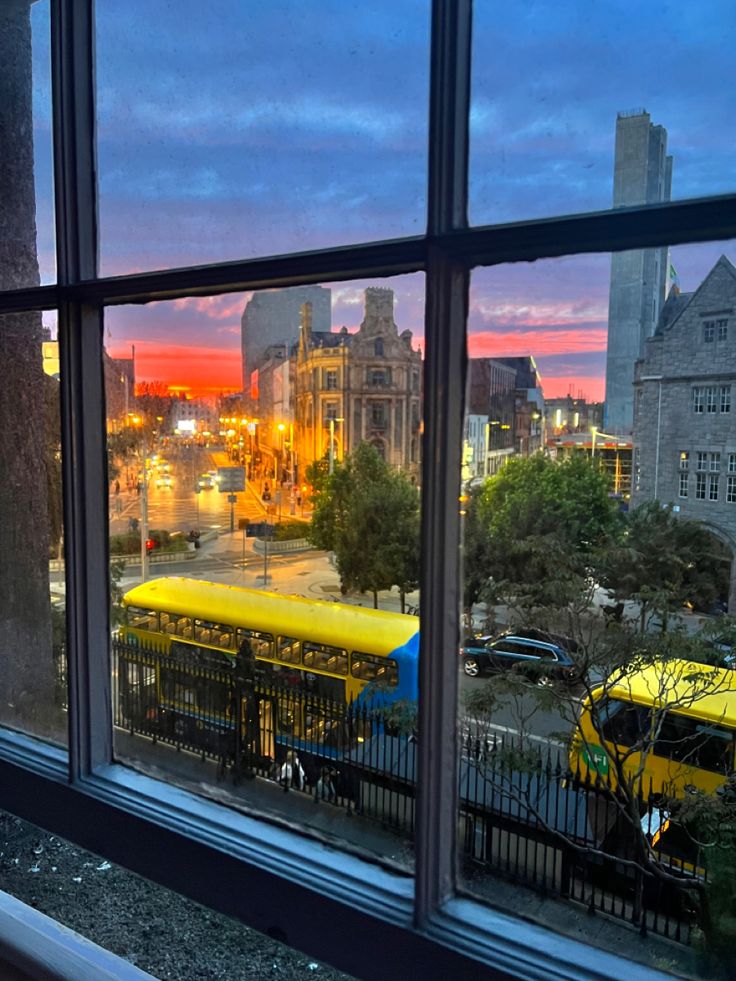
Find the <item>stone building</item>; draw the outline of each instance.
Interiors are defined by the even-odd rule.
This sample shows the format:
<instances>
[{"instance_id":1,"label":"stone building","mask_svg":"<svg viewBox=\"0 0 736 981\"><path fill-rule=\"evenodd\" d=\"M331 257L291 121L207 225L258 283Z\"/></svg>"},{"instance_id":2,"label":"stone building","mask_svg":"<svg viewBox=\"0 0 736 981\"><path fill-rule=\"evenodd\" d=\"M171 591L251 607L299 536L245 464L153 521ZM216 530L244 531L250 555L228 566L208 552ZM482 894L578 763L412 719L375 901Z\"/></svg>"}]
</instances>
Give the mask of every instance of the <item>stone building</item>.
<instances>
[{"instance_id":1,"label":"stone building","mask_svg":"<svg viewBox=\"0 0 736 981\"><path fill-rule=\"evenodd\" d=\"M699 519L726 549L729 560L736 552L736 415L736 267L723 255L694 293L682 294L672 290L663 308L655 334L646 342L645 357L636 364L634 388L634 473L632 501L633 505L653 498L675 506L685 516ZM732 562L728 609L736 610L736 562Z\"/></svg>"},{"instance_id":2,"label":"stone building","mask_svg":"<svg viewBox=\"0 0 736 981\"><path fill-rule=\"evenodd\" d=\"M399 333L393 314L394 295L392 289L368 288L365 292L364 318L357 332L350 334L344 326L339 332L315 330L309 303L304 305L299 341L296 349L293 390L294 408L294 447L301 476L309 463L327 456L334 461L342 458L362 441L369 441L392 466L404 470L418 480L421 448L421 353L412 347L412 333L408 329Z\"/></svg>"},{"instance_id":3,"label":"stone building","mask_svg":"<svg viewBox=\"0 0 736 981\"><path fill-rule=\"evenodd\" d=\"M667 248L619 251L612 255L610 280L604 429L612 433L631 433L633 417L633 392L634 362L643 356L645 340L653 334L664 299L669 268ZM666 156L667 130L651 123L649 114L642 109L618 114L616 125L613 208L628 207L670 201L673 157Z\"/></svg>"}]
</instances>

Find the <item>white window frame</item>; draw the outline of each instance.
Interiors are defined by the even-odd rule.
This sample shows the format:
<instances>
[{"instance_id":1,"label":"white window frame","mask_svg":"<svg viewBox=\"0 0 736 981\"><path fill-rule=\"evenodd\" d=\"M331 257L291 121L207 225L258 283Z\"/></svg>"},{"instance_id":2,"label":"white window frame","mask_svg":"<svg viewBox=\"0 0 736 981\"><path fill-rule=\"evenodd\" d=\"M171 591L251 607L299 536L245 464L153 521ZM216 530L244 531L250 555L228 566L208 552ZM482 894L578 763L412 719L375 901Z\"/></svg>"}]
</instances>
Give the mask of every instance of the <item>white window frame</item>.
<instances>
[{"instance_id":1,"label":"white window frame","mask_svg":"<svg viewBox=\"0 0 736 981\"><path fill-rule=\"evenodd\" d=\"M706 472L698 472L696 475L696 479L695 498L698 500L706 500Z\"/></svg>"},{"instance_id":2,"label":"white window frame","mask_svg":"<svg viewBox=\"0 0 736 981\"><path fill-rule=\"evenodd\" d=\"M719 497L719 474L708 473L708 501L718 501Z\"/></svg>"},{"instance_id":3,"label":"white window frame","mask_svg":"<svg viewBox=\"0 0 736 981\"><path fill-rule=\"evenodd\" d=\"M681 498L688 498L688 490L689 476L686 470L679 473L679 491L678 496Z\"/></svg>"},{"instance_id":4,"label":"white window frame","mask_svg":"<svg viewBox=\"0 0 736 981\"><path fill-rule=\"evenodd\" d=\"M711 452L709 455L709 471L712 473L720 473L721 456L720 452Z\"/></svg>"},{"instance_id":5,"label":"white window frame","mask_svg":"<svg viewBox=\"0 0 736 981\"><path fill-rule=\"evenodd\" d=\"M660 973L461 896L456 890L457 784L457 646L460 634L460 529L458 512L466 367L466 324L470 270L476 266L533 261L558 256L661 247L733 237L736 195L472 228L467 223L467 183L471 0L432 0L428 213L426 235L283 256L99 278L95 150L94 21L92 0L52 0L52 64L58 281L53 285L0 293L0 313L57 309L60 341L69 686L69 752L11 731L0 731L0 802L4 808L263 931L277 924L290 943L349 972L388 979L405 977L404 963L425 976L583 979L664 977ZM426 278L424 443L434 449L422 461L422 632L414 878L404 876L320 841L224 809L193 794L129 770L114 761L110 710L108 522L104 416L102 310L110 304L168 300L290 285L369 279L422 271ZM256 903L242 903L245 893L259 897Z\"/></svg>"},{"instance_id":6,"label":"white window frame","mask_svg":"<svg viewBox=\"0 0 736 981\"><path fill-rule=\"evenodd\" d=\"M703 414L705 411L706 389L702 386L694 386L692 390L693 394L693 410L695 414Z\"/></svg>"},{"instance_id":7,"label":"white window frame","mask_svg":"<svg viewBox=\"0 0 736 981\"><path fill-rule=\"evenodd\" d=\"M731 405L731 385L720 386L720 413L730 413Z\"/></svg>"},{"instance_id":8,"label":"white window frame","mask_svg":"<svg viewBox=\"0 0 736 981\"><path fill-rule=\"evenodd\" d=\"M736 475L730 474L727 476L726 503L736 503Z\"/></svg>"}]
</instances>

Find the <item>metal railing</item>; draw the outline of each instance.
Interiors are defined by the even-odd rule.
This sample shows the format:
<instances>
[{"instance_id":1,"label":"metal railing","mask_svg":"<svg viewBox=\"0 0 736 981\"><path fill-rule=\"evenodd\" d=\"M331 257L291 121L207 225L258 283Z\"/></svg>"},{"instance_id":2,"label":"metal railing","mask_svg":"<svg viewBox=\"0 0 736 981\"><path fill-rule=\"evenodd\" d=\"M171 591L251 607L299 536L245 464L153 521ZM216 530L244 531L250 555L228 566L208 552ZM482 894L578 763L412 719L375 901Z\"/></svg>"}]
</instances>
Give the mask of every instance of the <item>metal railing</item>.
<instances>
[{"instance_id":1,"label":"metal railing","mask_svg":"<svg viewBox=\"0 0 736 981\"><path fill-rule=\"evenodd\" d=\"M285 791L295 790L374 821L405 838L414 832L416 775L414 713L411 705L381 709L338 702L322 694L320 677L259 661L242 662L223 654L216 664L195 647L192 654L173 656L162 648L136 646L113 641L113 719L116 726L218 762L218 777L227 775L235 781L258 776L278 781ZM680 942L688 942L694 915L693 898L687 886L699 871L697 856L687 858L666 849L666 814L655 797L639 799L639 827L632 826L607 786L571 770L563 747L525 744L489 735L487 724L464 722L459 771L459 824L461 855L474 882L488 872L628 922L644 933L650 931ZM682 879L682 888L665 887L652 869L637 862L637 835L645 834L661 867Z\"/></svg>"}]
</instances>

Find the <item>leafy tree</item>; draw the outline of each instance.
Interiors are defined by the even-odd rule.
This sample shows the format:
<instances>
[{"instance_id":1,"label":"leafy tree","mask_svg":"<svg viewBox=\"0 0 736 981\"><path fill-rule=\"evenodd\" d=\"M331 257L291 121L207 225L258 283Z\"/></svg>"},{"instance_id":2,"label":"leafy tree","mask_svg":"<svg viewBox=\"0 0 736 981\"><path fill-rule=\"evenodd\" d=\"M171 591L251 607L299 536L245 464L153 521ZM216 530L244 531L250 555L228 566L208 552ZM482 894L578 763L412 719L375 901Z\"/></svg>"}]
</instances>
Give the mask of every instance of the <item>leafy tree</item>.
<instances>
[{"instance_id":1,"label":"leafy tree","mask_svg":"<svg viewBox=\"0 0 736 981\"><path fill-rule=\"evenodd\" d=\"M668 619L671 613L681 608L686 601L710 605L718 594L718 577L709 550L709 539L699 521L680 517L668 506L662 506L658 501L647 501L628 514L623 536L607 550L600 564L602 581L618 600L634 599L640 606L640 631L644 632L651 613L661 616L663 632L667 629Z\"/></svg>"},{"instance_id":2,"label":"leafy tree","mask_svg":"<svg viewBox=\"0 0 736 981\"><path fill-rule=\"evenodd\" d=\"M559 462L540 454L525 458L512 458L495 477L489 478L479 492L471 494L466 520L465 573L465 600L467 608L480 597L491 601L513 597L533 604L568 603L586 589L597 551L607 539L617 534L621 519L616 504L609 496L609 479L596 462L578 455Z\"/></svg>"},{"instance_id":3,"label":"leafy tree","mask_svg":"<svg viewBox=\"0 0 736 981\"><path fill-rule=\"evenodd\" d=\"M372 592L377 607L377 592L397 585L404 601L404 594L417 586L418 578L419 546L419 504L416 490L403 474L392 471L374 447L365 442L358 445L352 454L336 465L333 474L325 476L314 472L309 476L314 486L312 522L307 536L316 547L334 552L343 592L354 590Z\"/></svg>"}]
</instances>

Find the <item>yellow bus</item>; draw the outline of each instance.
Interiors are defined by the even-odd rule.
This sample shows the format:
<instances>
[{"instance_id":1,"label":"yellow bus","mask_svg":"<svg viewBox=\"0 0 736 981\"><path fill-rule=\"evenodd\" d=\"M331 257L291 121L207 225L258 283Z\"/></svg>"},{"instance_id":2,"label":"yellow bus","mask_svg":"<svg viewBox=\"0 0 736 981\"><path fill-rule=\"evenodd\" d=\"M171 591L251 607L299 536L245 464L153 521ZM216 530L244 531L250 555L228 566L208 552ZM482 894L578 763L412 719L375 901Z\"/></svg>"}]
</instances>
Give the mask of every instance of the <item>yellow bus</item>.
<instances>
[{"instance_id":1,"label":"yellow bus","mask_svg":"<svg viewBox=\"0 0 736 981\"><path fill-rule=\"evenodd\" d=\"M143 715L194 745L233 727L231 670L244 650L257 667L261 692L256 713L260 721L262 743L272 747L281 735L291 748L303 743L326 745L340 706L384 708L396 702L417 701L418 624L417 617L320 600L313 600L180 577L162 577L136 586L124 595L117 683L122 716L144 732ZM267 697L262 691L269 686L280 690L278 698ZM244 704L238 711L244 720L250 711Z\"/></svg>"},{"instance_id":2,"label":"yellow bus","mask_svg":"<svg viewBox=\"0 0 736 981\"><path fill-rule=\"evenodd\" d=\"M644 666L629 666L595 689L582 702L570 756L571 770L583 780L600 778L605 786L615 790L617 785L616 762L620 765L636 790L644 795L683 796L689 786L712 794L734 769L734 743L736 735L736 671L679 660L670 660Z\"/></svg>"}]
</instances>

